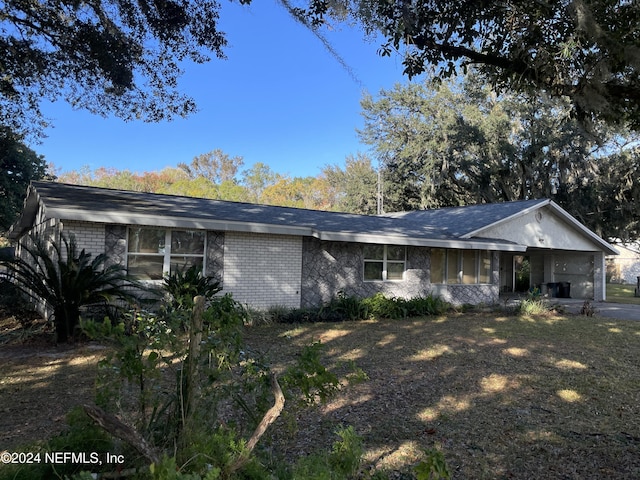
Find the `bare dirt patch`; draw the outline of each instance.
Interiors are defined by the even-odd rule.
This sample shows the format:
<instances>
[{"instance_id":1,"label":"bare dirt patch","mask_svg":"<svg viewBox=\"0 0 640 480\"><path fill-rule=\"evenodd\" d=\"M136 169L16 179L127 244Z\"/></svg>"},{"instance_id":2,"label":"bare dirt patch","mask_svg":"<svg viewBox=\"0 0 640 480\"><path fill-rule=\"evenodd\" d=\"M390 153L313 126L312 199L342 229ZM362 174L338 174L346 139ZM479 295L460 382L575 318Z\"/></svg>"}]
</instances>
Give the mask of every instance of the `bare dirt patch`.
<instances>
[{"instance_id":1,"label":"bare dirt patch","mask_svg":"<svg viewBox=\"0 0 640 480\"><path fill-rule=\"evenodd\" d=\"M52 341L53 333L45 323L34 319L26 331L15 318L4 316L0 324L0 451L13 449L45 440L61 432L66 428L65 417L71 408L93 400L96 364L103 355L103 347L90 343L55 346Z\"/></svg>"}]
</instances>

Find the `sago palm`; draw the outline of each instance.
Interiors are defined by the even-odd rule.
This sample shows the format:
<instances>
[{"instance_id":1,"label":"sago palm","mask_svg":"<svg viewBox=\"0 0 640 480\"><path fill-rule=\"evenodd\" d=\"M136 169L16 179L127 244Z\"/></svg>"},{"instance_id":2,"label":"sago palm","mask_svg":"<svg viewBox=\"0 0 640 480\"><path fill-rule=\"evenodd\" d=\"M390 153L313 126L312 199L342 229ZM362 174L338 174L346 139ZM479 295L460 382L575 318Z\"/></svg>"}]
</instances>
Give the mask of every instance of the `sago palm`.
<instances>
[{"instance_id":1,"label":"sago palm","mask_svg":"<svg viewBox=\"0 0 640 480\"><path fill-rule=\"evenodd\" d=\"M37 236L30 236L30 243L22 246L23 255L3 262L12 280L18 288L35 302L43 302L52 313L58 342L65 342L69 340L79 322L80 306L108 302L116 298L133 299L132 285L123 266L116 264L106 266L108 256L102 253L94 257L83 249L79 252L74 236L68 239L62 235L62 245L54 241L45 241Z\"/></svg>"}]
</instances>

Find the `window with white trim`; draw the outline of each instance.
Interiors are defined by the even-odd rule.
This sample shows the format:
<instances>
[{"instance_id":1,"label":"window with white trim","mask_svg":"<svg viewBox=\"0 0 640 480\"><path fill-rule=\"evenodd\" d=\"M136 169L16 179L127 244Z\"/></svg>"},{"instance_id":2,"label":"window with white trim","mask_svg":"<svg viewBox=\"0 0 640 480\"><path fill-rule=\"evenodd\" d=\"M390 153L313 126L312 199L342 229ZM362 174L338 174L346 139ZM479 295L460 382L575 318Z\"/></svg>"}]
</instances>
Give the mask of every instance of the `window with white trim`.
<instances>
[{"instance_id":1,"label":"window with white trim","mask_svg":"<svg viewBox=\"0 0 640 480\"><path fill-rule=\"evenodd\" d=\"M144 227L130 227L128 233L127 256L127 267L129 274L135 278L143 280L161 280L164 276L195 265L202 269L204 268L206 232L201 230L169 230Z\"/></svg>"},{"instance_id":2,"label":"window with white trim","mask_svg":"<svg viewBox=\"0 0 640 480\"><path fill-rule=\"evenodd\" d=\"M442 249L431 249L431 283L438 284L489 284L491 279L492 261L491 252L483 250L464 250Z\"/></svg>"},{"instance_id":3,"label":"window with white trim","mask_svg":"<svg viewBox=\"0 0 640 480\"><path fill-rule=\"evenodd\" d=\"M363 250L364 262L364 281L400 281L404 279L404 272L406 268L406 246L382 245L373 245L369 244L364 246Z\"/></svg>"}]
</instances>

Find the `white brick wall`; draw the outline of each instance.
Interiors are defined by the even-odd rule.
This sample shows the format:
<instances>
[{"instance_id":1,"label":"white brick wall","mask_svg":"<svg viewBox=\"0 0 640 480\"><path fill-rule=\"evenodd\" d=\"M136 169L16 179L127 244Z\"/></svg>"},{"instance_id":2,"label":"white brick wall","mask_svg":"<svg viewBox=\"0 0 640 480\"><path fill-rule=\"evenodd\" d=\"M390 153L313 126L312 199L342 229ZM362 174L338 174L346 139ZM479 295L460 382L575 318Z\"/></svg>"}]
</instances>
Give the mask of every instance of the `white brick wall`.
<instances>
[{"instance_id":1,"label":"white brick wall","mask_svg":"<svg viewBox=\"0 0 640 480\"><path fill-rule=\"evenodd\" d=\"M69 221L63 221L63 234L68 238L72 232L75 236L79 252L83 249L92 254L92 258L99 254L105 253L105 226L101 223Z\"/></svg>"},{"instance_id":2,"label":"white brick wall","mask_svg":"<svg viewBox=\"0 0 640 480\"><path fill-rule=\"evenodd\" d=\"M277 305L300 308L300 298L302 258L302 238L294 236L230 232L226 232L224 251L224 293L231 292L236 300L258 308L266 308Z\"/></svg>"}]
</instances>

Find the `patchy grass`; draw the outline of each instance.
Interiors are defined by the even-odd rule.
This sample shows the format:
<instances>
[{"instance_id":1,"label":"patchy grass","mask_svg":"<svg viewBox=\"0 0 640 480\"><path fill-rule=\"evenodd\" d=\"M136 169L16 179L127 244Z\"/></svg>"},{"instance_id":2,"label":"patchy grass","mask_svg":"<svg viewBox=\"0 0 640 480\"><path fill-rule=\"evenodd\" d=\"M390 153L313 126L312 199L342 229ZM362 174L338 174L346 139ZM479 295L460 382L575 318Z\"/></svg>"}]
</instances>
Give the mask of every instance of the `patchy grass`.
<instances>
[{"instance_id":1,"label":"patchy grass","mask_svg":"<svg viewBox=\"0 0 640 480\"><path fill-rule=\"evenodd\" d=\"M640 346L640 322L601 320L581 317L465 315L397 321L377 321L296 326L275 325L250 329L246 334L249 345L264 352L279 370L285 369L301 346L318 340L325 344L325 360L336 370L353 359L366 373L370 380L344 389L333 401L299 417L293 426L280 419L281 435L273 435L273 443L293 457L329 447L336 425L352 425L364 439L367 461L375 468L407 472L423 456L425 449L437 448L443 453L455 478L485 479L510 478L640 478L640 373L637 368L637 353Z\"/></svg>"},{"instance_id":2,"label":"patchy grass","mask_svg":"<svg viewBox=\"0 0 640 480\"><path fill-rule=\"evenodd\" d=\"M608 283L606 287L607 302L640 305L640 297L635 297L635 285L629 284L614 284Z\"/></svg>"},{"instance_id":3,"label":"patchy grass","mask_svg":"<svg viewBox=\"0 0 640 480\"><path fill-rule=\"evenodd\" d=\"M332 447L337 426L351 426L363 437L367 467L399 472L389 478L406 478L427 449L441 450L455 479L613 478L620 479L640 478L640 371L637 367L637 354L640 349L640 323L580 316L475 314L468 313L416 319L250 327L246 331L247 348L262 353L278 373L294 362L302 347L319 340L324 346L324 361L344 379L355 364L365 372L368 380L347 386L329 403L294 416L286 410L259 444L262 451L292 459ZM92 399L94 365L103 352L88 345L62 349L44 345L4 345L0 355L2 374L0 378L0 450L15 448L64 428L63 416L71 407Z\"/></svg>"}]
</instances>

